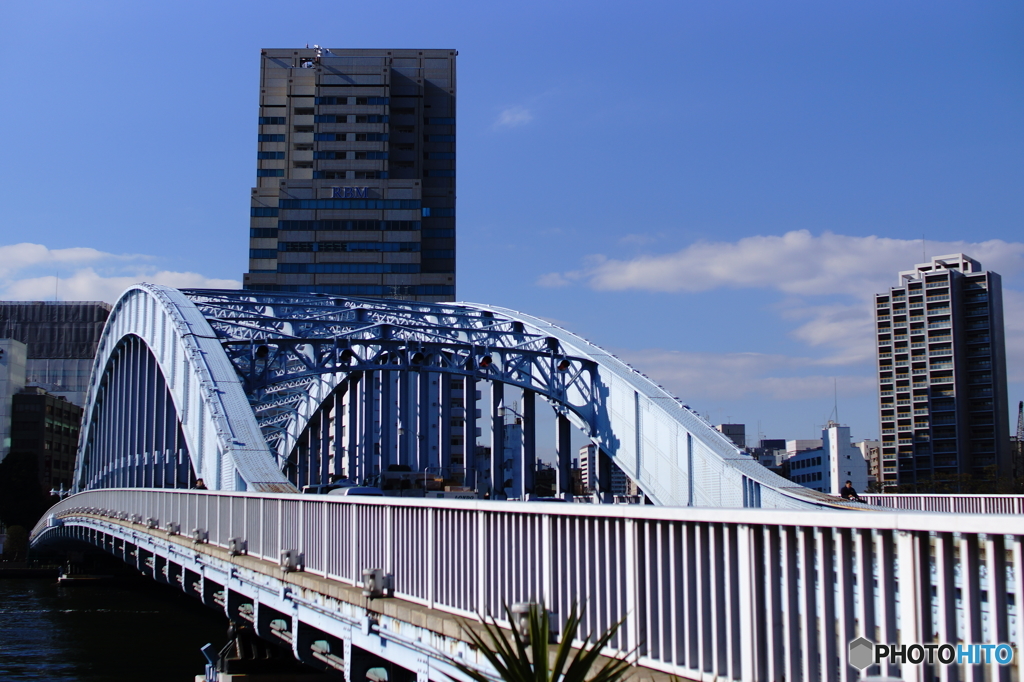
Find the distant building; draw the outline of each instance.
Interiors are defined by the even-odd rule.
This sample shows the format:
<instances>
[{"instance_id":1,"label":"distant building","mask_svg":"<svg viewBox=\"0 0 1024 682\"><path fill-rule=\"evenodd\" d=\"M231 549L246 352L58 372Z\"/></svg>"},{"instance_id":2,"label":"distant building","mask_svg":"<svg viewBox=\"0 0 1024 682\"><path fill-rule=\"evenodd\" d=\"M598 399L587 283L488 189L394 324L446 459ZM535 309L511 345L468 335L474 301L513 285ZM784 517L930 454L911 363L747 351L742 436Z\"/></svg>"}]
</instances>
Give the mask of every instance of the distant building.
<instances>
[{"instance_id":1,"label":"distant building","mask_svg":"<svg viewBox=\"0 0 1024 682\"><path fill-rule=\"evenodd\" d=\"M728 437L737 447L742 449L746 447L745 424L720 424L713 427Z\"/></svg>"},{"instance_id":2,"label":"distant building","mask_svg":"<svg viewBox=\"0 0 1024 682\"><path fill-rule=\"evenodd\" d=\"M802 452L810 450L819 449L823 447L823 439L796 439L796 440L786 440L786 452L788 459Z\"/></svg>"},{"instance_id":3,"label":"distant building","mask_svg":"<svg viewBox=\"0 0 1024 682\"><path fill-rule=\"evenodd\" d=\"M581 481L584 494L589 494L597 491L597 470L598 446L592 443L579 448L579 465L581 472ZM611 480L611 494L616 495L627 495L636 494L635 487L627 476L614 462L610 462Z\"/></svg>"},{"instance_id":4,"label":"distant building","mask_svg":"<svg viewBox=\"0 0 1024 682\"><path fill-rule=\"evenodd\" d=\"M26 345L25 386L38 386L77 405L84 405L96 348L111 307L103 302L0 302L0 338L16 339Z\"/></svg>"},{"instance_id":5,"label":"distant building","mask_svg":"<svg viewBox=\"0 0 1024 682\"><path fill-rule=\"evenodd\" d=\"M751 453L755 460L763 466L779 473L786 458L786 441L783 439L762 439L759 443L758 447L753 449Z\"/></svg>"},{"instance_id":6,"label":"distant building","mask_svg":"<svg viewBox=\"0 0 1024 682\"><path fill-rule=\"evenodd\" d=\"M931 490L936 482L966 474L984 481L1011 474L1011 464L1001 277L996 273L983 270L979 262L962 254L937 257L899 275L899 285L875 297L880 405L882 485L922 485L921 491Z\"/></svg>"},{"instance_id":7,"label":"distant building","mask_svg":"<svg viewBox=\"0 0 1024 682\"><path fill-rule=\"evenodd\" d=\"M862 456L868 464L868 482L869 486L873 485L876 490L882 490L880 483L881 479L881 454L880 441L876 440L863 440L865 441L856 442L852 445L860 450Z\"/></svg>"},{"instance_id":8,"label":"distant building","mask_svg":"<svg viewBox=\"0 0 1024 682\"><path fill-rule=\"evenodd\" d=\"M851 443L848 427L831 422L823 429L819 447L800 450L787 461L790 480L817 491L837 496L847 480L851 480L855 489L859 492L865 492L868 484L868 465L860 450ZM802 441L809 444L814 441Z\"/></svg>"},{"instance_id":9,"label":"distant building","mask_svg":"<svg viewBox=\"0 0 1024 682\"><path fill-rule=\"evenodd\" d=\"M243 288L251 290L394 298L424 301L455 301L456 278L456 50L443 49L332 49L328 48L262 49L260 69L256 185L251 191L249 270L244 275Z\"/></svg>"},{"instance_id":10,"label":"distant building","mask_svg":"<svg viewBox=\"0 0 1024 682\"><path fill-rule=\"evenodd\" d=\"M13 412L10 457L14 458L23 457L35 460L39 484L44 491L58 489L71 490L82 414L83 409L60 396L51 395L40 387L30 387L13 396Z\"/></svg>"},{"instance_id":11,"label":"distant building","mask_svg":"<svg viewBox=\"0 0 1024 682\"><path fill-rule=\"evenodd\" d=\"M26 346L22 342L12 339L0 339L0 463L4 460L10 450L11 440L10 432L11 426L13 396L25 387Z\"/></svg>"}]
</instances>

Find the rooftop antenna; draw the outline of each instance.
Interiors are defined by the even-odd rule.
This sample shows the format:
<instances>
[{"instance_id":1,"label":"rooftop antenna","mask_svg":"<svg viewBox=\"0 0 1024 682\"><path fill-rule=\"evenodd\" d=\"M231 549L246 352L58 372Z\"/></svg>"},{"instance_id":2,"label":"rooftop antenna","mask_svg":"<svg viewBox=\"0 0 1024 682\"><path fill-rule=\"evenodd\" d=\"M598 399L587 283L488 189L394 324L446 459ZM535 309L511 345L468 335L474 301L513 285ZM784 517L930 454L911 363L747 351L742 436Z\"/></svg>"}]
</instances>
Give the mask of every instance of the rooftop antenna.
<instances>
[{"instance_id":1,"label":"rooftop antenna","mask_svg":"<svg viewBox=\"0 0 1024 682\"><path fill-rule=\"evenodd\" d=\"M832 412L830 415L828 422L838 424L838 410L837 387L837 380L834 376L834 407Z\"/></svg>"}]
</instances>

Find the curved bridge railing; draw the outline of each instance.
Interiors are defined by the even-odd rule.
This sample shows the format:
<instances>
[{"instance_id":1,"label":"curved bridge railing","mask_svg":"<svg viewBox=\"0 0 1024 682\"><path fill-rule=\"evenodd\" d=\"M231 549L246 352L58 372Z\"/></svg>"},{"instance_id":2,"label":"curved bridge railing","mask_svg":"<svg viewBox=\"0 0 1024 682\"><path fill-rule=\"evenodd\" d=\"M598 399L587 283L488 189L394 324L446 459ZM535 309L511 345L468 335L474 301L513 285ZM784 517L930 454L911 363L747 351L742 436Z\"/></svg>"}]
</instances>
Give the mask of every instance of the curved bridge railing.
<instances>
[{"instance_id":1,"label":"curved bridge railing","mask_svg":"<svg viewBox=\"0 0 1024 682\"><path fill-rule=\"evenodd\" d=\"M1024 586L1024 520L1019 516L717 509L460 501L147 490L94 490L62 500L32 532L35 545L84 529L75 535L102 543L115 530L132 542L151 537L151 551L167 546L183 556L191 553L172 543L171 534L199 533L206 543L268 562L267 574L279 575L282 552L296 559L293 569L361 588L363 569L380 569L392 576L395 598L472 619L500 615L503 603L542 601L556 614L567 614L573 601L587 606L582 636L625 623L611 644L613 651L639 651L640 664L691 679L766 680L858 679L859 672L848 664L848 643L862 636L879 643L1014 644L1020 671L1024 632L1020 618ZM936 665L882 666L864 672L930 681L946 669ZM990 666L1000 680L1010 669Z\"/></svg>"}]
</instances>

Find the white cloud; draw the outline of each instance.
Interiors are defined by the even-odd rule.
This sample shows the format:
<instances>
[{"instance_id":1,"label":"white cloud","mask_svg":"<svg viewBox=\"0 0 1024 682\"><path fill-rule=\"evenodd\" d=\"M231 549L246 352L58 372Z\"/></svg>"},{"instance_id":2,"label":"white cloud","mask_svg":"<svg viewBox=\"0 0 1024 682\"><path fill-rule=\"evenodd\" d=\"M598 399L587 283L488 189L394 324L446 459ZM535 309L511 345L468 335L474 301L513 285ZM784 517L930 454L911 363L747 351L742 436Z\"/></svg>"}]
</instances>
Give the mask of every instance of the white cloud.
<instances>
[{"instance_id":1,"label":"white cloud","mask_svg":"<svg viewBox=\"0 0 1024 682\"><path fill-rule=\"evenodd\" d=\"M512 128L521 126L530 123L534 118L530 110L522 106L517 105L502 110L494 124L494 128Z\"/></svg>"},{"instance_id":2,"label":"white cloud","mask_svg":"<svg viewBox=\"0 0 1024 682\"><path fill-rule=\"evenodd\" d=\"M871 394L877 387L872 376L838 375L820 371L829 362L816 359L756 353L696 353L659 349L647 349L638 351L622 350L615 351L620 358L684 399L698 404L713 400L732 400L752 397L774 400L797 400L831 398L837 384L845 396Z\"/></svg>"},{"instance_id":3,"label":"white cloud","mask_svg":"<svg viewBox=\"0 0 1024 682\"><path fill-rule=\"evenodd\" d=\"M129 285L143 281L177 287L234 289L240 287L240 281L209 278L197 273L160 270L151 265L155 257L138 254L114 254L86 248L49 249L43 245L24 243L12 245L0 246L0 300L52 300L55 296L61 300L98 300L114 302Z\"/></svg>"},{"instance_id":4,"label":"white cloud","mask_svg":"<svg viewBox=\"0 0 1024 682\"><path fill-rule=\"evenodd\" d=\"M755 236L732 242L699 242L675 253L647 255L634 258L610 258L600 254L587 256L579 269L542 275L536 284L556 288L579 283L597 291L643 291L685 293L743 289L773 290L783 295L774 308L789 325L788 336L802 344L814 358L754 353L695 353L670 350L619 351L619 356L694 403L751 398L777 400L832 397L834 375L842 393L867 397L877 390L874 368L875 357L873 295L899 283L897 273L923 261L922 241L838 235L826 232L816 237L807 231L796 231L777 236ZM1005 287L1024 273L1024 243L992 240L983 242L927 242L928 257L962 252L980 261L983 267L1004 275L1004 317L1008 381L1024 383L1024 293Z\"/></svg>"},{"instance_id":5,"label":"white cloud","mask_svg":"<svg viewBox=\"0 0 1024 682\"><path fill-rule=\"evenodd\" d=\"M641 290L663 292L695 292L721 288L767 288L800 295L845 294L860 297L880 291L897 283L896 273L922 261L921 241L874 237L852 237L825 232L819 236L800 230L777 235L747 237L736 242L698 242L678 252L660 255L646 255L626 260L609 259L603 256L592 257L582 269L560 274L565 281L580 281L597 290ZM984 242L927 242L929 256L963 252L978 260L988 269L1007 274L1024 270L1024 243L991 240Z\"/></svg>"}]
</instances>

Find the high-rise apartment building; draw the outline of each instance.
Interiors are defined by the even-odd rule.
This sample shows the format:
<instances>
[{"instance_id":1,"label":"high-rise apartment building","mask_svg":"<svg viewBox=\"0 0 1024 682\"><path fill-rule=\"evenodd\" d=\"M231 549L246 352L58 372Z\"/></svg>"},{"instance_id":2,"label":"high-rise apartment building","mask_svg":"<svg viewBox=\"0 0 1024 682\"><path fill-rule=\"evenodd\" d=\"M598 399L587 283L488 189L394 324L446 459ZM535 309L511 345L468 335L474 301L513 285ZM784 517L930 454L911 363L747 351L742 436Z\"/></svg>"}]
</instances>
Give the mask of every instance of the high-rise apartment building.
<instances>
[{"instance_id":1,"label":"high-rise apartment building","mask_svg":"<svg viewBox=\"0 0 1024 682\"><path fill-rule=\"evenodd\" d=\"M989 480L1010 471L1009 438L1001 279L997 273L983 270L979 262L962 254L937 257L900 274L899 285L876 297L876 323L880 396L881 448L881 486L914 485L921 491L949 487L940 482L962 482L964 473L975 480Z\"/></svg>"},{"instance_id":2,"label":"high-rise apartment building","mask_svg":"<svg viewBox=\"0 0 1024 682\"><path fill-rule=\"evenodd\" d=\"M244 275L244 289L381 297L428 301L455 301L455 148L456 111L455 50L313 49L266 49L261 52L260 101L257 160L257 185L251 195L249 272Z\"/></svg>"}]
</instances>

